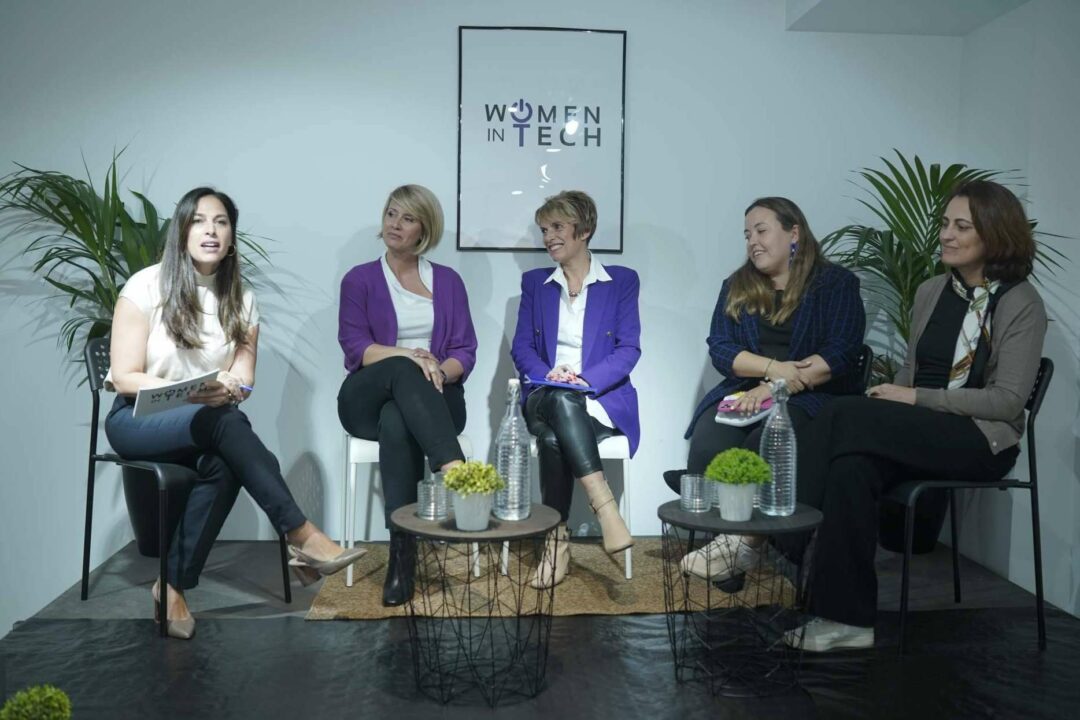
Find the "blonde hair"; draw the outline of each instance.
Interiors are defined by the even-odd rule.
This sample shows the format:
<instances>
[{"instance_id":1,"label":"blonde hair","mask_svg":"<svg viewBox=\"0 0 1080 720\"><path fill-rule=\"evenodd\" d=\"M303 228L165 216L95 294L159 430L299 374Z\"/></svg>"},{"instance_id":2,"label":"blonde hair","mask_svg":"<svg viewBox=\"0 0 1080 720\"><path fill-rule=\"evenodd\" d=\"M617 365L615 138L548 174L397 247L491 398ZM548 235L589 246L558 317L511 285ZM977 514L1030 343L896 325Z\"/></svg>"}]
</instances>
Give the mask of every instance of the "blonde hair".
<instances>
[{"instance_id":1,"label":"blonde hair","mask_svg":"<svg viewBox=\"0 0 1080 720\"><path fill-rule=\"evenodd\" d=\"M782 324L792 315L800 303L815 270L827 263L803 213L795 203L783 197L766 197L755 200L744 212L744 216L758 206L773 211L785 231L790 231L798 225L799 233L794 254L790 261L789 277L778 308L775 302L775 290L769 277L757 269L749 259L731 276L725 310L727 316L737 321L741 312L758 315L777 325Z\"/></svg>"},{"instance_id":2,"label":"blonde hair","mask_svg":"<svg viewBox=\"0 0 1080 720\"><path fill-rule=\"evenodd\" d=\"M419 256L436 247L442 237L444 225L443 213L440 203L434 194L424 186L413 184L407 184L394 189L388 197L383 209L384 219L391 203L397 203L403 211L416 217L421 223L421 235L417 243L411 250L413 254ZM377 237L382 237L381 230Z\"/></svg>"},{"instance_id":3,"label":"blonde hair","mask_svg":"<svg viewBox=\"0 0 1080 720\"><path fill-rule=\"evenodd\" d=\"M575 225L575 236L587 235L586 244L591 240L596 228L597 218L597 208L591 197L582 191L571 190L561 192L556 195L548 197L540 208L536 212L534 218L538 225L542 223L542 219L549 219L558 218L570 221Z\"/></svg>"}]
</instances>

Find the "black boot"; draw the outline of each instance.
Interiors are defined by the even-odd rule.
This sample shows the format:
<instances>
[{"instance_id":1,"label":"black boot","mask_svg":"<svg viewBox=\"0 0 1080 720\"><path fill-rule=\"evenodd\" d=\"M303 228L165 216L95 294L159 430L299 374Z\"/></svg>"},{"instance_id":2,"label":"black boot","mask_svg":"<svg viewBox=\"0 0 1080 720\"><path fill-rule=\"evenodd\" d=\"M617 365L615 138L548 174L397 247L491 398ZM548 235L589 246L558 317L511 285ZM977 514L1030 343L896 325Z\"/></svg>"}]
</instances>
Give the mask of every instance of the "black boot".
<instances>
[{"instance_id":1,"label":"black boot","mask_svg":"<svg viewBox=\"0 0 1080 720\"><path fill-rule=\"evenodd\" d=\"M384 582L382 602L384 606L400 606L412 597L414 589L415 551L415 537L404 532L392 531L389 552L389 559L386 577Z\"/></svg>"}]
</instances>

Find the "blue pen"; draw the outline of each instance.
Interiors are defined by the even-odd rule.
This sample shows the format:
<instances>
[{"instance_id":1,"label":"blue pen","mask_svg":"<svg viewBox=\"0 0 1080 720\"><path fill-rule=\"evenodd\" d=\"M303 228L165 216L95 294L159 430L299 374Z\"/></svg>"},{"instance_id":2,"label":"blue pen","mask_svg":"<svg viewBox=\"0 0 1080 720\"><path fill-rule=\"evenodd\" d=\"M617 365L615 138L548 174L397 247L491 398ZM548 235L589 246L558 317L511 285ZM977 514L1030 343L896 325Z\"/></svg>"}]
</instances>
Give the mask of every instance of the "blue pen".
<instances>
[{"instance_id":1,"label":"blue pen","mask_svg":"<svg viewBox=\"0 0 1080 720\"><path fill-rule=\"evenodd\" d=\"M255 387L251 386L241 384L241 385L238 386L243 390L249 393L253 392L254 388Z\"/></svg>"}]
</instances>

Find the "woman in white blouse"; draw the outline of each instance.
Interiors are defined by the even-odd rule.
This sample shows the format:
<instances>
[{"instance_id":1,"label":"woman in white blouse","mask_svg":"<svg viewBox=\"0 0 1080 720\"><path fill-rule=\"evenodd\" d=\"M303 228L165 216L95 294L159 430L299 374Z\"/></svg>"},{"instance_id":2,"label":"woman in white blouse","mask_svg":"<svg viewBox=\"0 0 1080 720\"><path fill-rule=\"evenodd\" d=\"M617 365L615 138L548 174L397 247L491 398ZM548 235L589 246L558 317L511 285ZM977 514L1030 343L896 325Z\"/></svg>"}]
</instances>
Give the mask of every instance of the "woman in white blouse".
<instances>
[{"instance_id":1,"label":"woman in white blouse","mask_svg":"<svg viewBox=\"0 0 1080 720\"><path fill-rule=\"evenodd\" d=\"M423 255L437 246L443 231L443 214L437 198L426 187L410 184L393 189L384 206L380 236L386 249L378 259L353 267L341 281L339 339L349 374L338 393L338 411L342 425L351 436L378 441L387 528L392 511L416 500L416 485L423 477L425 455L431 471L446 470L465 459L457 439L466 422L463 384L474 366L477 344L463 281L452 268L428 261ZM412 596L415 555L415 537L391 530L391 544L382 600L385 606L401 605Z\"/></svg>"},{"instance_id":2,"label":"woman in white blouse","mask_svg":"<svg viewBox=\"0 0 1080 720\"><path fill-rule=\"evenodd\" d=\"M134 274L124 286L114 312L111 337L111 370L105 387L119 393L104 428L114 450L124 458L168 461L191 465L199 475L170 546L168 561L167 629L170 636L188 640L194 634L194 621L182 593L196 584L211 547L242 486L267 514L276 530L287 536L293 556L290 563L305 585L345 567L363 554L363 550L344 551L306 518L292 497L273 454L262 444L238 405L249 396L254 384L259 322L254 295L243 284L234 241L238 210L228 195L202 186L183 195L171 220L161 262ZM217 379L189 397L190 406L133 418L134 400L139 389L156 387L218 370ZM155 583L151 594L159 597L159 583Z\"/></svg>"}]
</instances>

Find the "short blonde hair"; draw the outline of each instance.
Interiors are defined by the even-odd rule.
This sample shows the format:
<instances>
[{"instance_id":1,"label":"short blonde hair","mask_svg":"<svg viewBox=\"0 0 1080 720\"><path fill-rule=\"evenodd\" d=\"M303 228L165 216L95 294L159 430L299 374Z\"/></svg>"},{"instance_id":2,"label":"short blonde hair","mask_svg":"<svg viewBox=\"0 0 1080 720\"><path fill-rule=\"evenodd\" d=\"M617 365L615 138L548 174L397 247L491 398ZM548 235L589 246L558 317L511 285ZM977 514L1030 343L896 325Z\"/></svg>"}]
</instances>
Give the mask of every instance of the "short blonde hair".
<instances>
[{"instance_id":1,"label":"short blonde hair","mask_svg":"<svg viewBox=\"0 0 1080 720\"><path fill-rule=\"evenodd\" d=\"M420 221L422 228L421 236L416 245L412 250L413 254L420 256L437 246L443 234L444 220L441 205L435 195L423 185L409 184L394 189L387 198L383 211L384 219L391 203L396 202L406 212L414 216ZM378 236L382 237L381 230Z\"/></svg>"},{"instance_id":2,"label":"short blonde hair","mask_svg":"<svg viewBox=\"0 0 1080 720\"><path fill-rule=\"evenodd\" d=\"M596 228L597 218L597 211L595 203L590 196L581 191L572 190L560 192L556 195L548 197L543 204L536 212L534 217L537 224L542 224L543 219L561 218L575 224L575 235L587 234L586 245L591 240Z\"/></svg>"}]
</instances>

